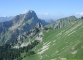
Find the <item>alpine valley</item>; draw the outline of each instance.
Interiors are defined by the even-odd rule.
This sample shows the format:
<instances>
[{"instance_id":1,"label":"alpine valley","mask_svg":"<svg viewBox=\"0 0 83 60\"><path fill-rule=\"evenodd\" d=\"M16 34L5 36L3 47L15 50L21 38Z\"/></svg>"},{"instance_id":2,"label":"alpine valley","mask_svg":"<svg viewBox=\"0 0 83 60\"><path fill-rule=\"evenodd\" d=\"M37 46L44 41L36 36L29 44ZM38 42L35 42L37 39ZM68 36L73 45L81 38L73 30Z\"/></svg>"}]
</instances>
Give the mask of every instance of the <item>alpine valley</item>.
<instances>
[{"instance_id":1,"label":"alpine valley","mask_svg":"<svg viewBox=\"0 0 83 60\"><path fill-rule=\"evenodd\" d=\"M83 18L78 18L74 16L65 17L54 21L53 22L49 22L49 23L44 20L39 19L36 14L33 10L29 10L28 12L24 14L20 14L13 17L8 20L7 20L4 22L0 22L0 60L70 60L68 59L73 60L83 60Z\"/></svg>"}]
</instances>

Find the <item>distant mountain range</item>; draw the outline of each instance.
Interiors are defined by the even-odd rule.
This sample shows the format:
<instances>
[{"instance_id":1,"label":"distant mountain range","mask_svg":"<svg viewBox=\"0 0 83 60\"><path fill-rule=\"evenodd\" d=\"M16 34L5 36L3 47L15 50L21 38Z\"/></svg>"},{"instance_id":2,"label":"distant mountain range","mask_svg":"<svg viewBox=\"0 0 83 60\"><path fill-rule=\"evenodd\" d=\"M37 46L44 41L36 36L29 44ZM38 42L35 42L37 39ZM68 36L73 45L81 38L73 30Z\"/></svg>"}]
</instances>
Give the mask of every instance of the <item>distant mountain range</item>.
<instances>
[{"instance_id":1,"label":"distant mountain range","mask_svg":"<svg viewBox=\"0 0 83 60\"><path fill-rule=\"evenodd\" d=\"M55 22L55 20L53 19L45 19L46 22L51 23Z\"/></svg>"},{"instance_id":2,"label":"distant mountain range","mask_svg":"<svg viewBox=\"0 0 83 60\"><path fill-rule=\"evenodd\" d=\"M14 16L10 16L12 17L0 17L0 22L3 22L8 21L14 18Z\"/></svg>"}]
</instances>

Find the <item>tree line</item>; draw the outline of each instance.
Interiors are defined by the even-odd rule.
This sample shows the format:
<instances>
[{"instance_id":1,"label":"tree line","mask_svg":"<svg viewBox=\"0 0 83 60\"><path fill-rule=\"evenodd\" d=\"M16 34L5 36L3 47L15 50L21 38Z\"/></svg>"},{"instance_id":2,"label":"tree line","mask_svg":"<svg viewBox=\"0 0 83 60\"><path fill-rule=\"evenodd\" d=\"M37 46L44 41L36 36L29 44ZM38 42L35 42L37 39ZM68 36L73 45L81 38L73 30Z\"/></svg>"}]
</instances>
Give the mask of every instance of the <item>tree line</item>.
<instances>
[{"instance_id":1,"label":"tree line","mask_svg":"<svg viewBox=\"0 0 83 60\"><path fill-rule=\"evenodd\" d=\"M37 44L38 46L39 41L38 40L34 40L34 42L30 42L32 43L27 46L22 48L16 49L11 47L11 45L7 44L2 45L4 46L0 46L0 60L13 60L18 58L18 60L22 60L19 58L21 55L19 55L25 51L26 53L29 52L29 56L31 53L31 55L35 53L36 52L30 51L30 50L36 46Z\"/></svg>"}]
</instances>

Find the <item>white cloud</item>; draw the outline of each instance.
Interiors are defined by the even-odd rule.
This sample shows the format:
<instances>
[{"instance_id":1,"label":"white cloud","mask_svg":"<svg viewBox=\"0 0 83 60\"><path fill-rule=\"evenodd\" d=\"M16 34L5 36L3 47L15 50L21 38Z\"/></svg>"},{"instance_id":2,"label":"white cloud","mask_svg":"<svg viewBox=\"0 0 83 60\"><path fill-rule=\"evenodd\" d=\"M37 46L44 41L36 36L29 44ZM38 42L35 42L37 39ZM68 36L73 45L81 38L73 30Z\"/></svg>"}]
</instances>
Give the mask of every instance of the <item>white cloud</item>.
<instances>
[{"instance_id":1,"label":"white cloud","mask_svg":"<svg viewBox=\"0 0 83 60\"><path fill-rule=\"evenodd\" d=\"M23 13L25 13L29 10L24 10Z\"/></svg>"},{"instance_id":2,"label":"white cloud","mask_svg":"<svg viewBox=\"0 0 83 60\"><path fill-rule=\"evenodd\" d=\"M77 15L83 16L83 12L77 12L79 13L74 13Z\"/></svg>"},{"instance_id":3,"label":"white cloud","mask_svg":"<svg viewBox=\"0 0 83 60\"><path fill-rule=\"evenodd\" d=\"M46 16L50 15L48 14L50 13L45 13Z\"/></svg>"}]
</instances>

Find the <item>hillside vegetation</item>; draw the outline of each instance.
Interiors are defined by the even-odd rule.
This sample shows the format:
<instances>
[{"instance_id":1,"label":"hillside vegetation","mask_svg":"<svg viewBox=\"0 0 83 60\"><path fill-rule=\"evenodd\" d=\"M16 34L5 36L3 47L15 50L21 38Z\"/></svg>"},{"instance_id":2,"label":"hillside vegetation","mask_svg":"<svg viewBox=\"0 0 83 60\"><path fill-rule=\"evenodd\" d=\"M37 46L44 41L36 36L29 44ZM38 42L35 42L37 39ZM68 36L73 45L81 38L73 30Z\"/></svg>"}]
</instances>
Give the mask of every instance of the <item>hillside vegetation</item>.
<instances>
[{"instance_id":1,"label":"hillside vegetation","mask_svg":"<svg viewBox=\"0 0 83 60\"><path fill-rule=\"evenodd\" d=\"M78 20L74 22L72 22L66 26L62 28L54 30L49 30L43 31L43 36L44 34L42 42L36 46L36 47L31 50L33 50L37 53L36 54L29 56L27 55L22 59L27 60L49 60L62 59L66 60L69 59L74 60L72 59L81 60L83 59L82 55L83 57L83 19L79 19L81 20ZM27 54L26 52L25 54Z\"/></svg>"}]
</instances>

